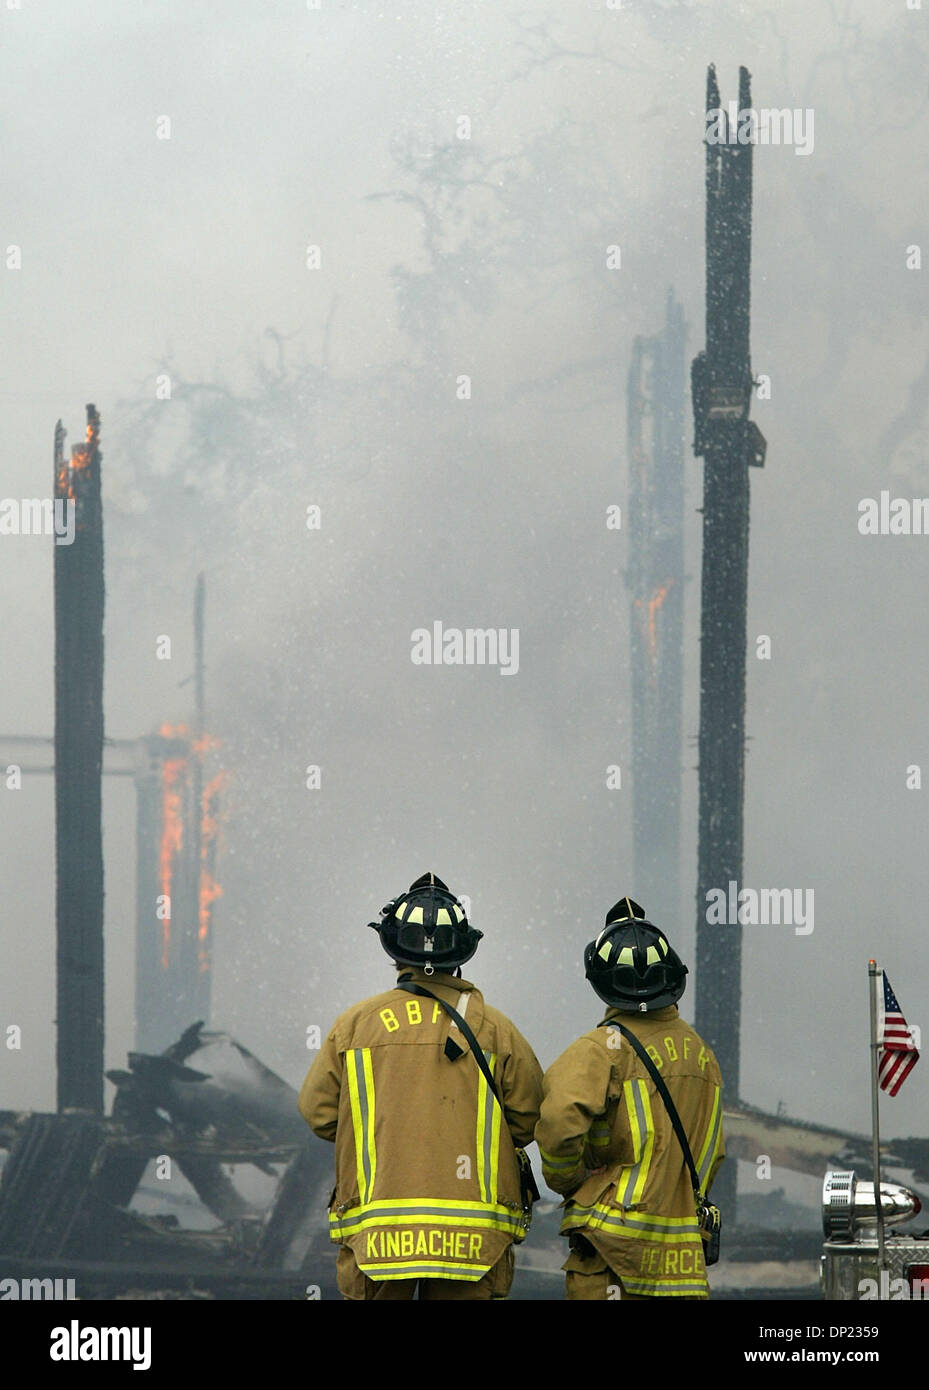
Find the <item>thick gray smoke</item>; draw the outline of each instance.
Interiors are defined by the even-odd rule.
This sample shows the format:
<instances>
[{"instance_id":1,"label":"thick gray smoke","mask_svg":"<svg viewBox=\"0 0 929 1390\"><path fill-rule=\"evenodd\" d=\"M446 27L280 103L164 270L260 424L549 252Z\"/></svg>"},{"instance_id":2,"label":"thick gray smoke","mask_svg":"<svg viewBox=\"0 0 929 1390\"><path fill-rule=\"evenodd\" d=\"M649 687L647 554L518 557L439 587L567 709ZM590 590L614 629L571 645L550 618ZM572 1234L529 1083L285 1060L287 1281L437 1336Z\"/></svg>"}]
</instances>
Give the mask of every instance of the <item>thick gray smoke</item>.
<instances>
[{"instance_id":1,"label":"thick gray smoke","mask_svg":"<svg viewBox=\"0 0 929 1390\"><path fill-rule=\"evenodd\" d=\"M207 716L228 773L215 944L214 1019L294 1084L307 1069L306 1030L389 982L392 968L366 925L387 898L430 869L468 897L485 938L470 970L491 1001L513 1016L546 1064L600 1013L582 974L582 950L619 894L637 891L632 849L633 784L610 790L606 769L631 761L628 533L606 528L607 507L626 504L625 383L633 337L658 331L669 285L685 305L691 357L703 344L703 110L706 64L716 62L724 102L736 96L739 63L751 69L756 106L798 112L794 143L759 144L755 157L752 351L768 464L751 478L745 884L814 894L813 931L763 924L744 929L742 1093L751 1103L862 1132L868 1128L866 961L878 955L912 1024L923 1022L929 975L924 939L926 804L912 769L926 764L926 535L862 535L861 500L926 495L926 291L919 246L925 232L926 18L906 5L661 3L602 6L375 4L71 6L61 1L4 15L5 497L47 495L56 417L78 438L86 400L101 410L107 568L106 717L109 736L130 738L190 717L194 578L207 573ZM4 1106L54 1105L53 803L51 778L27 773L21 790L0 791L7 923L0 962L0 1024L23 1028L22 1050L2 1050ZM50 541L5 534L0 539L6 657L0 732L46 734L53 728ZM120 1066L133 1043L134 805L130 781L106 782L107 1065ZM694 961L701 464L688 454L684 858L678 919L663 924L685 960ZM518 666L414 664L413 631L449 628L518 631ZM929 1073L920 1067L883 1116L888 1135L921 1132Z\"/></svg>"}]
</instances>

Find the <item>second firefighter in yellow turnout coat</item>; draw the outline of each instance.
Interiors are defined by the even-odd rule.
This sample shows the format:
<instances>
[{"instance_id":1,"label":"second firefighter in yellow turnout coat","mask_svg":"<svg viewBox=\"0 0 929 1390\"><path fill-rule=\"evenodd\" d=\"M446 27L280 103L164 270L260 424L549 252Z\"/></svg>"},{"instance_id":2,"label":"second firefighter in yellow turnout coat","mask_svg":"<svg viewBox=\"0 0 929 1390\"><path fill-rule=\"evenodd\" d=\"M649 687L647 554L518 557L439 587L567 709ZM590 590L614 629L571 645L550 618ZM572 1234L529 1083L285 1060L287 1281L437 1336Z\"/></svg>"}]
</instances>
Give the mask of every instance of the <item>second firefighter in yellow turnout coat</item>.
<instances>
[{"instance_id":1,"label":"second firefighter in yellow turnout coat","mask_svg":"<svg viewBox=\"0 0 929 1390\"><path fill-rule=\"evenodd\" d=\"M713 1054L671 1001L682 994L686 969L636 903L624 898L607 916L607 928L588 950L588 978L610 1006L602 1023L572 1044L545 1073L542 1112L536 1132L546 1184L568 1197L563 1207L562 1234L574 1237L566 1268L569 1298L607 1297L616 1280L622 1296L706 1298L709 1290L690 1174L664 1102L639 1055L613 1024L621 1023L639 1039L670 1092L687 1135L702 1191L706 1193L724 1156L721 1075Z\"/></svg>"},{"instance_id":2,"label":"second firefighter in yellow turnout coat","mask_svg":"<svg viewBox=\"0 0 929 1390\"><path fill-rule=\"evenodd\" d=\"M315 1134L336 1144L336 1185L330 1204L330 1236L351 1252L359 1271L372 1281L431 1280L480 1281L515 1243L525 1238L530 1212L521 1189L517 1147L531 1142L541 1100L541 1070L530 1047L505 1016L485 1003L479 989L445 969L401 965L398 987L354 1005L337 1019L302 1087L298 1106ZM405 992L400 983L417 984L451 1005L473 1031L495 1083L502 1110L461 1032L436 1000ZM391 930L383 944L390 954L413 954L408 941ZM430 896L410 890L389 921L408 904ZM435 879L436 895L445 887Z\"/></svg>"}]
</instances>

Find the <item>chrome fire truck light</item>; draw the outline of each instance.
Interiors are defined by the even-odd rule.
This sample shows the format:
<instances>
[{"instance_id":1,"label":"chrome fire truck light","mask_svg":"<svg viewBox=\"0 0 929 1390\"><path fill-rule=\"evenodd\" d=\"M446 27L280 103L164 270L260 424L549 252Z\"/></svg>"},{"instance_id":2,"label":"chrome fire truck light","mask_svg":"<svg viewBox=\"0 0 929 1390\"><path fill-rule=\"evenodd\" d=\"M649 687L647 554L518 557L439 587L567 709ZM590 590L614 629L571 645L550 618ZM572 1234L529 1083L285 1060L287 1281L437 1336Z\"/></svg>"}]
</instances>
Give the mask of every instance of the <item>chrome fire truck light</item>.
<instances>
[{"instance_id":1,"label":"chrome fire truck light","mask_svg":"<svg viewBox=\"0 0 929 1390\"><path fill-rule=\"evenodd\" d=\"M865 1231L875 1229L877 1224L877 1209L873 1182L858 1181L854 1171L832 1171L826 1173L823 1186L823 1227L826 1238L831 1241L853 1241ZM880 1198L885 1226L899 1224L918 1214L921 1208L920 1199L901 1184L881 1182L880 1187Z\"/></svg>"}]
</instances>

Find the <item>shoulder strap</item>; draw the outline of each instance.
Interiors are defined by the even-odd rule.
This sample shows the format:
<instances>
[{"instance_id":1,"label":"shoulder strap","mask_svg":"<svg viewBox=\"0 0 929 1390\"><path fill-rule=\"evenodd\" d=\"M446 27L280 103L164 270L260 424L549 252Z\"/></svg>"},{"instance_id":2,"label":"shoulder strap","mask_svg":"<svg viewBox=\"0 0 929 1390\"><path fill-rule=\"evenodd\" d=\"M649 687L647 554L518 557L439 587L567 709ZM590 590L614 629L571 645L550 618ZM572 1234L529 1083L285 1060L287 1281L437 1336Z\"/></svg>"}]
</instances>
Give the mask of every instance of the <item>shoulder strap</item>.
<instances>
[{"instance_id":1,"label":"shoulder strap","mask_svg":"<svg viewBox=\"0 0 929 1390\"><path fill-rule=\"evenodd\" d=\"M488 1085L498 1103L503 1109L489 1066L473 1032L461 1014L452 1006L425 987L408 980L400 980L396 987L416 995L429 998L438 1003L454 1022L467 1042ZM457 1048L452 1039L446 1041L446 1054L452 1061L462 1054L462 1050Z\"/></svg>"},{"instance_id":2,"label":"shoulder strap","mask_svg":"<svg viewBox=\"0 0 929 1390\"><path fill-rule=\"evenodd\" d=\"M506 1123L505 1111L485 1056L472 1030L463 1017L456 1009L427 988L412 981L400 978L396 987L419 996L429 998L436 1002L454 1022L467 1042L494 1098L500 1108L502 1117ZM540 1201L540 1193L533 1174L531 1163L524 1149L514 1145L518 1164L526 1228L528 1228L533 1202ZM449 1036L445 1045L445 1055L453 1062L465 1054Z\"/></svg>"},{"instance_id":3,"label":"shoulder strap","mask_svg":"<svg viewBox=\"0 0 929 1390\"><path fill-rule=\"evenodd\" d=\"M630 1042L650 1074L664 1102L679 1142L683 1151L686 1164L689 1169L694 1192L698 1202L704 1199L688 1140L678 1113L666 1085L654 1063L637 1037L628 1029L612 1019L606 1026L616 1029Z\"/></svg>"}]
</instances>

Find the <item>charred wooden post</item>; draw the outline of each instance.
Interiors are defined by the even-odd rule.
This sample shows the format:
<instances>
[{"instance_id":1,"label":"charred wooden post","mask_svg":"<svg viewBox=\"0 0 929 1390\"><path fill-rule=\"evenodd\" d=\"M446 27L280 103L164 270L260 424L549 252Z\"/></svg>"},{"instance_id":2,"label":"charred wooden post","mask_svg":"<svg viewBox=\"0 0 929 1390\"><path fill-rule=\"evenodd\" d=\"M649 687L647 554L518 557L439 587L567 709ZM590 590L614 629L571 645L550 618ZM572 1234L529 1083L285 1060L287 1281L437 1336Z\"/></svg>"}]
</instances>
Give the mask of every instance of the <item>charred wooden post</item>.
<instances>
[{"instance_id":1,"label":"charred wooden post","mask_svg":"<svg viewBox=\"0 0 929 1390\"><path fill-rule=\"evenodd\" d=\"M55 434L54 505L70 510L75 522L72 544L54 544L55 653L56 918L57 928L57 1097L59 1110L76 1109L102 1114L104 1015L103 881L101 802L103 739L103 635L104 601L103 538L99 438L100 418L93 404L87 405L86 442L73 448L70 460L64 458L65 432L59 420Z\"/></svg>"},{"instance_id":2,"label":"charred wooden post","mask_svg":"<svg viewBox=\"0 0 929 1390\"><path fill-rule=\"evenodd\" d=\"M669 291L664 330L659 336L635 339L628 381L627 433L630 468L629 510L632 659L634 838L636 889L651 918L672 932L680 910L679 891L683 654L684 549L683 545L685 328L681 306Z\"/></svg>"},{"instance_id":3,"label":"charred wooden post","mask_svg":"<svg viewBox=\"0 0 929 1390\"><path fill-rule=\"evenodd\" d=\"M695 421L694 452L704 458L704 478L699 749L699 841L698 845L696 1027L717 1053L729 1105L738 1099L742 927L707 923L708 893L742 879L746 626L749 521L749 467L763 465L766 445L756 425L748 418L753 384L749 345L752 164L752 140L743 138L751 119L750 74L740 67L738 125L734 128L721 106L714 67L709 67L707 85L706 188L706 347L692 363L692 391ZM722 1197L734 1197L734 1165L729 1165Z\"/></svg>"}]
</instances>

